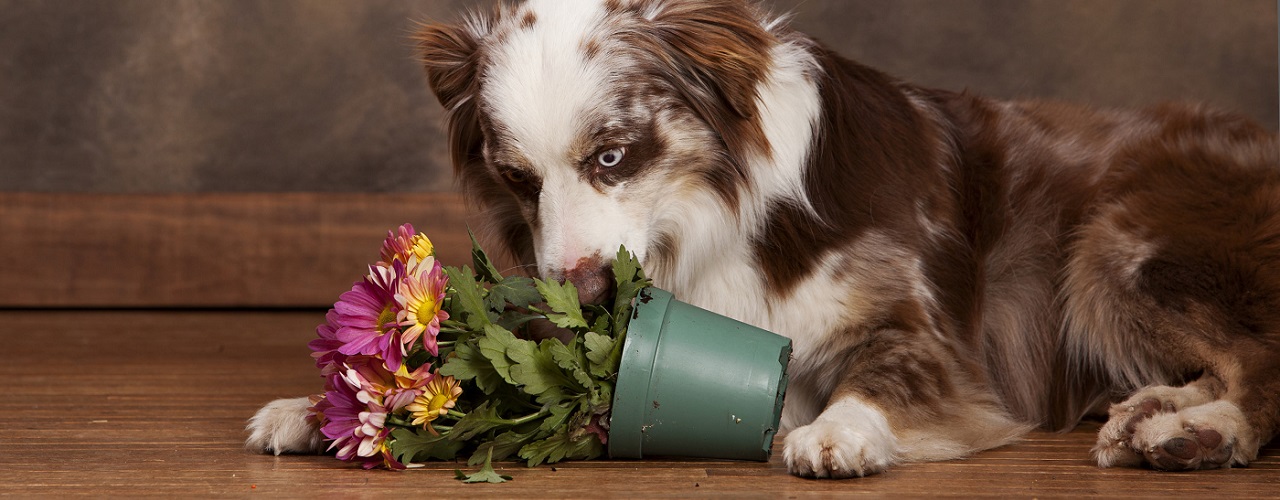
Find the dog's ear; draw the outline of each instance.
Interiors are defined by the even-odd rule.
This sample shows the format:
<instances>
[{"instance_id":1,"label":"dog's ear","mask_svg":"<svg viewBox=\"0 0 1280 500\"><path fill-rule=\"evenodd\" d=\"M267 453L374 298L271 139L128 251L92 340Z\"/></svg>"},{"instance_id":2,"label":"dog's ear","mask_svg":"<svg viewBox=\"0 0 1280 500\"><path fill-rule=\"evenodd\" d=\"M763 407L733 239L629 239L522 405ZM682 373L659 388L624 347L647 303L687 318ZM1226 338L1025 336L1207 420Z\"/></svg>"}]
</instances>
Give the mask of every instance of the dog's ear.
<instances>
[{"instance_id":1,"label":"dog's ear","mask_svg":"<svg viewBox=\"0 0 1280 500\"><path fill-rule=\"evenodd\" d=\"M771 63L770 50L776 44L775 36L761 25L761 16L744 2L732 0L708 0L699 2L665 2L655 11L651 20L651 34L658 45L656 52L667 73L680 79L676 86L697 113L722 135L730 149L737 153L752 148L760 153L768 153L768 146L757 118L757 85L767 77Z\"/></svg>"},{"instance_id":2,"label":"dog's ear","mask_svg":"<svg viewBox=\"0 0 1280 500\"><path fill-rule=\"evenodd\" d=\"M509 264L524 264L536 269L530 230L509 190L497 182L484 166L482 153L483 141L477 95L480 90L478 76L482 55L482 41L490 35L496 20L508 12L501 3L491 15L474 14L461 24L421 24L415 37L431 90L446 110L452 162L464 196L484 214L477 219L487 222L479 228L481 241L494 244L487 247L495 251L491 256Z\"/></svg>"},{"instance_id":3,"label":"dog's ear","mask_svg":"<svg viewBox=\"0 0 1280 500\"><path fill-rule=\"evenodd\" d=\"M414 37L419 50L420 59L426 71L430 87L446 110L453 111L456 106L470 97L475 88L475 79L477 71L480 41L487 32L489 24L484 18L476 16L464 23L455 25L451 24L421 24Z\"/></svg>"},{"instance_id":4,"label":"dog's ear","mask_svg":"<svg viewBox=\"0 0 1280 500\"><path fill-rule=\"evenodd\" d=\"M474 15L461 24L420 24L415 38L430 87L446 111L449 133L451 158L455 171L460 174L469 168L479 168L483 142L476 96L479 91L478 76L481 40L487 35L492 25L489 18ZM485 175L458 175L464 183L481 181ZM463 185L464 191L471 192L470 186Z\"/></svg>"}]
</instances>

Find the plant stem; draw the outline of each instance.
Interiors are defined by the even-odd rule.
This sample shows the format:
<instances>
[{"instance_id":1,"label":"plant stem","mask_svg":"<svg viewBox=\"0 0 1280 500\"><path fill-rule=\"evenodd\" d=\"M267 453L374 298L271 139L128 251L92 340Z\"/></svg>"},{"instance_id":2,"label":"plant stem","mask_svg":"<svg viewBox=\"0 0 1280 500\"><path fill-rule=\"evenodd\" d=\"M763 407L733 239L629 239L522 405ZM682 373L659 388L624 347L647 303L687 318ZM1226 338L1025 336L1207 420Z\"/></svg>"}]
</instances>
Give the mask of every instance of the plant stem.
<instances>
[{"instance_id":1,"label":"plant stem","mask_svg":"<svg viewBox=\"0 0 1280 500\"><path fill-rule=\"evenodd\" d=\"M513 419L500 419L496 421L502 425L515 426L530 422L546 416L550 414L549 410L544 408L535 413ZM450 409L445 415L457 419L465 418L467 414L459 411Z\"/></svg>"},{"instance_id":2,"label":"plant stem","mask_svg":"<svg viewBox=\"0 0 1280 500\"><path fill-rule=\"evenodd\" d=\"M539 412L515 419L509 420L503 423L514 426L523 424L546 416L550 414L549 410L543 408Z\"/></svg>"},{"instance_id":3,"label":"plant stem","mask_svg":"<svg viewBox=\"0 0 1280 500\"><path fill-rule=\"evenodd\" d=\"M417 427L412 425L407 421L393 415L387 415L386 419L386 423L390 425L398 426L399 427L412 428Z\"/></svg>"}]
</instances>

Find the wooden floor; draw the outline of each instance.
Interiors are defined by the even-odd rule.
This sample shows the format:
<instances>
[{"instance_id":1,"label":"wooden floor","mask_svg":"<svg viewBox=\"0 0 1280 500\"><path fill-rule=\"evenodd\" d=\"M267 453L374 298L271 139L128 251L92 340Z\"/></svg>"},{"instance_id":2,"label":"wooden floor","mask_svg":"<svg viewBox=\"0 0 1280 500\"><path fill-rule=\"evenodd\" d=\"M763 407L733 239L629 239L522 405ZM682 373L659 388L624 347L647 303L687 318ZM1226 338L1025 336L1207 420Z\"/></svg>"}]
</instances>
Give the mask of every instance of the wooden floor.
<instances>
[{"instance_id":1,"label":"wooden floor","mask_svg":"<svg viewBox=\"0 0 1280 500\"><path fill-rule=\"evenodd\" d=\"M1020 444L984 453L965 461L900 466L874 477L839 481L806 480L788 476L777 451L769 463L697 461L604 461L567 463L530 469L516 464L502 464L515 481L499 485L463 485L453 479L452 462L406 472L359 470L327 456L263 456L242 449L244 421L262 404L274 398L308 395L322 386L305 347L322 312L242 312L0 311L0 337L9 355L0 365L0 496L208 496L215 495L435 497L452 496L518 497L681 497L702 496L785 497L866 494L886 496L1132 497L1249 498L1280 496L1280 449L1272 444L1250 468L1192 473L1165 473L1133 469L1100 470L1087 461L1093 427L1062 435L1036 433Z\"/></svg>"}]
</instances>

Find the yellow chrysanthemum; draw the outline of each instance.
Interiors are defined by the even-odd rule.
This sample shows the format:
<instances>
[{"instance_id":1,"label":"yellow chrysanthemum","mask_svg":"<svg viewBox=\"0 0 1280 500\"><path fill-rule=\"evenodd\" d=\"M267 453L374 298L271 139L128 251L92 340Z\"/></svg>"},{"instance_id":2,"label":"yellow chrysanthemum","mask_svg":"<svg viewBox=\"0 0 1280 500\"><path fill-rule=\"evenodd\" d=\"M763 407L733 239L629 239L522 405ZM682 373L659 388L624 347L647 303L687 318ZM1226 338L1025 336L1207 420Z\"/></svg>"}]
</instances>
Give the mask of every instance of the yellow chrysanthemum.
<instances>
[{"instance_id":1,"label":"yellow chrysanthemum","mask_svg":"<svg viewBox=\"0 0 1280 500\"><path fill-rule=\"evenodd\" d=\"M404 328L401 339L406 350L421 337L424 348L433 355L438 354L438 345L436 339L440 329L441 322L449 318L448 313L442 309L448 282L448 278L439 262L428 256L425 261L415 264L401 283L395 297L400 309L396 317L398 324Z\"/></svg>"},{"instance_id":2,"label":"yellow chrysanthemum","mask_svg":"<svg viewBox=\"0 0 1280 500\"><path fill-rule=\"evenodd\" d=\"M423 393L416 398L413 403L406 407L413 418L411 424L425 426L430 422L448 413L449 409L454 407L458 398L463 392L458 381L450 376L441 376L437 374L427 383Z\"/></svg>"},{"instance_id":3,"label":"yellow chrysanthemum","mask_svg":"<svg viewBox=\"0 0 1280 500\"><path fill-rule=\"evenodd\" d=\"M381 252L382 265L391 266L392 262L398 261L408 266L413 262L421 262L434 255L434 248L432 243L425 235L416 232L410 224L406 224L394 231L389 231Z\"/></svg>"},{"instance_id":4,"label":"yellow chrysanthemum","mask_svg":"<svg viewBox=\"0 0 1280 500\"><path fill-rule=\"evenodd\" d=\"M412 236L409 242L409 247L406 253L408 257L416 257L418 261L425 261L428 256L434 255L434 247L430 240L424 235L419 233Z\"/></svg>"}]
</instances>

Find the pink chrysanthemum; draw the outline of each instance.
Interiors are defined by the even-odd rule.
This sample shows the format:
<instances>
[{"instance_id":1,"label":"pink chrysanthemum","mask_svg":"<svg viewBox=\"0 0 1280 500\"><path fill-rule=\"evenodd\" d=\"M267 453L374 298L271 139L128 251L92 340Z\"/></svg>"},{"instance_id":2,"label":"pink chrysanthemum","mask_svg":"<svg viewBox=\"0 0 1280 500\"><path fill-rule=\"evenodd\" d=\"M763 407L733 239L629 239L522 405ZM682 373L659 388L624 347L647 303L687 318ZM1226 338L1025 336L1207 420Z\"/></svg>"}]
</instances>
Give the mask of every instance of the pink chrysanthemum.
<instances>
[{"instance_id":1,"label":"pink chrysanthemum","mask_svg":"<svg viewBox=\"0 0 1280 500\"><path fill-rule=\"evenodd\" d=\"M337 322L338 314L334 309L330 309L326 315L326 323L318 326L316 330L318 338L309 342L308 347L313 351L311 355L315 360L317 367L321 369L321 375L326 377L339 369L347 356L338 351L345 343L338 339L337 332L340 327Z\"/></svg>"},{"instance_id":2,"label":"pink chrysanthemum","mask_svg":"<svg viewBox=\"0 0 1280 500\"><path fill-rule=\"evenodd\" d=\"M423 365L413 372L409 372L406 365L401 365L395 373L388 372L377 358L362 356L357 356L349 359L344 366L346 370L342 374L348 385L357 389L356 397L360 402L375 403L392 412L396 412L410 403L421 393L432 377L429 365Z\"/></svg>"},{"instance_id":3,"label":"pink chrysanthemum","mask_svg":"<svg viewBox=\"0 0 1280 500\"><path fill-rule=\"evenodd\" d=\"M387 440L391 430L385 425L389 411L383 404L383 397L369 390L364 375L375 373L369 371L372 364L364 362L353 367L349 364L345 366L346 370L329 377L324 398L313 406L312 411L322 424L321 431L332 442L329 449L336 449L338 458L345 461L361 461L366 469L385 464L388 468L404 468L401 464L392 457ZM358 357L351 359L361 361Z\"/></svg>"},{"instance_id":4,"label":"pink chrysanthemum","mask_svg":"<svg viewBox=\"0 0 1280 500\"><path fill-rule=\"evenodd\" d=\"M362 442L371 434L376 437L378 432L367 433L365 428L372 415L381 414L385 420L385 409L378 405L372 405L359 401L356 389L350 386L341 374L335 374L330 379L329 387L322 402L318 403L316 413L323 416L324 424L321 428L321 432L332 441L329 449L336 449L338 458L342 460L351 460L355 458Z\"/></svg>"},{"instance_id":5,"label":"pink chrysanthemum","mask_svg":"<svg viewBox=\"0 0 1280 500\"><path fill-rule=\"evenodd\" d=\"M405 223L395 231L388 231L388 235L383 244L379 265L389 266L396 261L409 265L411 261L421 262L434 255L434 248L432 243L425 235L417 233L411 224Z\"/></svg>"},{"instance_id":6,"label":"pink chrysanthemum","mask_svg":"<svg viewBox=\"0 0 1280 500\"><path fill-rule=\"evenodd\" d=\"M344 355L377 355L384 360L388 369L394 371L401 366L405 353L397 326L398 309L395 294L404 271L404 265L397 262L391 267L371 266L369 275L365 280L355 283L350 291L343 293L334 308L337 314L336 323L339 327L335 333L336 338L344 344L337 350Z\"/></svg>"},{"instance_id":7,"label":"pink chrysanthemum","mask_svg":"<svg viewBox=\"0 0 1280 500\"><path fill-rule=\"evenodd\" d=\"M433 355L438 355L438 345L436 339L439 333L441 322L450 317L442 308L448 283L448 278L439 262L429 256L426 260L417 263L401 281L397 292L394 297L399 309L396 319L399 325L405 328L401 340L406 347L410 346L421 337L424 348Z\"/></svg>"}]
</instances>

